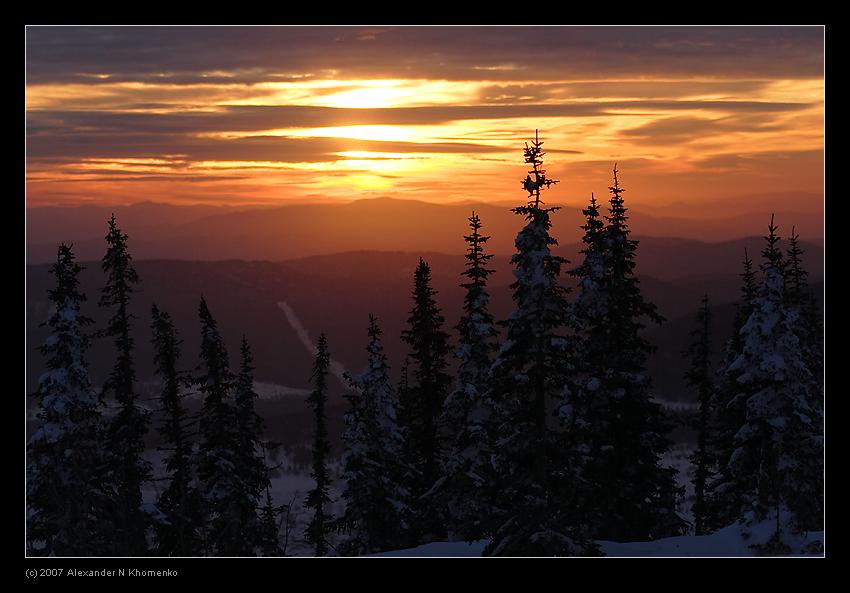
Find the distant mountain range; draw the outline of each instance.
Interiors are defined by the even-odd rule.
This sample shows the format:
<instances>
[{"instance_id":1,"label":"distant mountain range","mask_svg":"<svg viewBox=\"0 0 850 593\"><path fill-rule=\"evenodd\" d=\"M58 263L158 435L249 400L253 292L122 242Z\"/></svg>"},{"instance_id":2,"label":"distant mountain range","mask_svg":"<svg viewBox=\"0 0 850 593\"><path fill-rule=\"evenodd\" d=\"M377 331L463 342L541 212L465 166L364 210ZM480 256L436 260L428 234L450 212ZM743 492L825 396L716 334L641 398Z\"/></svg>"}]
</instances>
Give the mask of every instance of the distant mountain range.
<instances>
[{"instance_id":1,"label":"distant mountain range","mask_svg":"<svg viewBox=\"0 0 850 593\"><path fill-rule=\"evenodd\" d=\"M381 198L341 203L295 204L271 208L240 208L229 206L178 206L150 203L111 208L96 206L31 208L27 210L27 262L32 263L52 262L59 241L73 242L80 259L98 259L101 255L107 219L114 210L123 230L130 235L134 254L137 259L178 259L202 261L233 259L276 261L357 250L462 253L468 217L473 209L482 217L485 232L491 236L490 251L499 254L510 254L514 251L513 240L523 221L504 204L466 203L436 204L410 200ZM770 217L768 209L726 218L719 206L715 218L668 217L631 210L631 225L635 236L683 239L708 242L728 241L764 233ZM784 211L776 212L776 220L784 237L794 224L804 241L822 245L822 212ZM553 216L553 233L570 253L570 245L579 241L584 220L579 208L565 207Z\"/></svg>"}]
</instances>

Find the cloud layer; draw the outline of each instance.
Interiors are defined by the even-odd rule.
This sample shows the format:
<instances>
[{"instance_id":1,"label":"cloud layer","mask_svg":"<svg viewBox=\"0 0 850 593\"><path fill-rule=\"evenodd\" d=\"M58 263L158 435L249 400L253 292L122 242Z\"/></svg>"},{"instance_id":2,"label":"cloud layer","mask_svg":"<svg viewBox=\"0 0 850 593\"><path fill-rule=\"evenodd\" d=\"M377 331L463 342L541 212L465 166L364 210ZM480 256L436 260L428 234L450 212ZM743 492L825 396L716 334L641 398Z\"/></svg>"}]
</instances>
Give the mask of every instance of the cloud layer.
<instances>
[{"instance_id":1,"label":"cloud layer","mask_svg":"<svg viewBox=\"0 0 850 593\"><path fill-rule=\"evenodd\" d=\"M26 41L28 197L29 204L140 201L274 203L319 196L341 199L386 195L442 201L515 198L524 169L520 149L536 128L545 137L550 171L563 180L561 199L578 203L593 191L605 191L611 163L618 161L631 190L649 206L673 201L775 190L821 191L823 135L823 28L817 27L154 27L28 27Z\"/></svg>"}]
</instances>

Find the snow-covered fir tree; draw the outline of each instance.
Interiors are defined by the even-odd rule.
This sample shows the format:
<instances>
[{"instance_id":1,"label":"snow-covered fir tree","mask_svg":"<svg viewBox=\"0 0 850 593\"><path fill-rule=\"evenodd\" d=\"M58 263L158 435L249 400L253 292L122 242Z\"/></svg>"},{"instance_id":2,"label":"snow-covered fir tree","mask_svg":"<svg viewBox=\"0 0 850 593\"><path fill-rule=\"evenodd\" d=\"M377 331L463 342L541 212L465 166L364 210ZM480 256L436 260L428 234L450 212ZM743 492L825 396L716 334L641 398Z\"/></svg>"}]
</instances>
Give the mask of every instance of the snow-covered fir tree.
<instances>
[{"instance_id":1,"label":"snow-covered fir tree","mask_svg":"<svg viewBox=\"0 0 850 593\"><path fill-rule=\"evenodd\" d=\"M492 367L492 391L499 425L495 447L495 470L497 477L490 500L499 500L500 508L495 515L500 524L484 555L576 555L597 553L576 527L576 501L572 500L577 468L570 449L564 451L555 437L561 430L553 430L555 411L569 390L569 375L573 371L574 343L565 331L569 320L566 288L559 283L559 275L565 259L551 252L557 241L550 233L550 215L557 207L543 208L539 191L557 182L548 178L542 168L542 143L536 138L525 150L525 161L533 166L523 184L529 195L529 204L512 209L527 222L516 238L516 251L511 260L516 280L511 286L515 308L506 321L506 340L501 346Z\"/></svg>"},{"instance_id":2,"label":"snow-covered fir tree","mask_svg":"<svg viewBox=\"0 0 850 593\"><path fill-rule=\"evenodd\" d=\"M323 332L318 339L316 355L311 375L313 390L307 400L308 405L312 408L314 416L314 434L312 452L312 471L311 476L315 482L315 487L307 492L306 507L313 509L313 515L304 535L307 542L314 546L315 556L325 556L328 551L328 536L334 519L328 509L331 502L329 492L330 479L327 466L327 460L330 450L328 439L325 408L328 396L327 378L330 362L326 336Z\"/></svg>"},{"instance_id":3,"label":"snow-covered fir tree","mask_svg":"<svg viewBox=\"0 0 850 593\"><path fill-rule=\"evenodd\" d=\"M93 321L80 311L86 297L80 292L78 276L83 268L76 263L71 246L62 244L58 250L56 263L49 269L56 283L48 293L52 311L45 323L51 332L40 348L47 370L39 377L37 390L34 394L38 405L37 417L40 425L30 438L27 448L27 529L28 553L33 555L70 556L105 556L112 551L115 532L112 522L115 494L108 479L108 461L100 399L92 390L86 358L89 341L85 328Z\"/></svg>"},{"instance_id":4,"label":"snow-covered fir tree","mask_svg":"<svg viewBox=\"0 0 850 593\"><path fill-rule=\"evenodd\" d=\"M437 292L432 288L430 267L421 257L414 273L413 308L408 319L408 328L403 331L402 338L410 348L409 359L412 369L412 381L400 398L399 421L404 439L404 460L410 471L411 482L404 485L413 500L413 517L411 529L420 541L442 539L445 534L444 518L431 498L424 496L440 478L441 446L438 429L439 415L451 384L451 378L447 371L450 352L447 333L442 329L445 320L435 299Z\"/></svg>"},{"instance_id":5,"label":"snow-covered fir tree","mask_svg":"<svg viewBox=\"0 0 850 593\"><path fill-rule=\"evenodd\" d=\"M468 245L466 254L467 268L462 274L468 280L460 285L465 289L463 314L457 326L459 341L455 354L459 362L455 387L445 401L440 422L441 429L447 439L447 449L442 462L442 476L433 489L432 494L443 508L447 522L448 534L451 539L477 540L489 534L494 526L487 523L493 515L487 486L493 481L492 452L492 441L495 436L493 408L489 386L489 375L497 345L493 316L489 311L488 276L494 271L486 267L493 256L485 252L485 245L489 237L479 233L482 226L480 217L474 211L469 219L471 233L464 237Z\"/></svg>"},{"instance_id":6,"label":"snow-covered fir tree","mask_svg":"<svg viewBox=\"0 0 850 593\"><path fill-rule=\"evenodd\" d=\"M209 310L206 301L202 296L199 307L202 334L201 349L202 375L196 380L197 388L203 397L200 425L200 443L197 452L197 469L202 501L201 509L204 519L202 534L203 549L206 555L231 556L249 556L255 554L253 533L256 521L257 495L252 484L245 481L245 473L241 467L244 461L233 393L235 380L229 366L227 351L216 322Z\"/></svg>"},{"instance_id":7,"label":"snow-covered fir tree","mask_svg":"<svg viewBox=\"0 0 850 593\"><path fill-rule=\"evenodd\" d=\"M157 555L170 556L194 556L202 553L198 531L200 522L198 499L192 462L193 431L187 409L183 403L187 378L178 369L181 341L169 313L161 310L154 304L152 308L152 325L155 369L161 383L160 401L161 425L159 429L163 442L161 449L166 453L162 461L167 474L167 485L157 498L156 507L165 516L165 521L157 523Z\"/></svg>"},{"instance_id":8,"label":"snow-covered fir tree","mask_svg":"<svg viewBox=\"0 0 850 593\"><path fill-rule=\"evenodd\" d=\"M736 306L731 336L725 344L722 365L716 380L717 384L711 407L715 427L709 441L712 456L716 464L716 475L710 478L706 485L704 523L707 530L711 531L727 526L737 519L742 503L739 492L734 491L728 462L734 449L734 437L746 419L746 397L740 397L741 387L737 380L742 371L729 369L743 352L743 342L741 331L753 310L753 302L759 289L752 262L745 247L741 280L740 299Z\"/></svg>"},{"instance_id":9,"label":"snow-covered fir tree","mask_svg":"<svg viewBox=\"0 0 850 593\"><path fill-rule=\"evenodd\" d=\"M343 436L345 451L342 461L345 486L342 496L346 503L346 509L338 524L344 540L339 547L340 553L347 555L360 555L393 549L409 544L408 526L411 516L408 493L402 484L407 483L402 453L403 441L397 422L397 401L389 376L389 370L381 339L382 332L375 316L370 314L368 332L369 342L367 347L368 359L367 367L359 374L345 376L356 392L348 396L349 408L345 415L345 430Z\"/></svg>"},{"instance_id":10,"label":"snow-covered fir tree","mask_svg":"<svg viewBox=\"0 0 850 593\"><path fill-rule=\"evenodd\" d=\"M580 265L570 270L569 274L576 279L578 291L571 307L571 323L580 341L575 358L575 370L572 387L559 410L559 415L569 428L567 435L573 442L567 447L573 450L576 457L575 462L583 469L594 451L595 431L600 431L599 423L605 421L604 399L596 394L600 387L600 368L608 345L602 337L606 335L607 314L609 297L608 284L610 276L605 243L605 224L601 217L597 200L592 192L588 206L582 210L586 222L580 227L584 232L582 239L583 246L580 252L583 257ZM583 476L577 481L579 522L586 527L595 524L598 519L597 507L592 502L581 503L581 498L595 496L593 485Z\"/></svg>"},{"instance_id":11,"label":"snow-covered fir tree","mask_svg":"<svg viewBox=\"0 0 850 593\"><path fill-rule=\"evenodd\" d=\"M675 483L675 469L662 465L662 457L669 449L669 424L660 405L652 399L651 384L646 367L647 356L653 348L642 335L646 320L659 323L663 320L654 306L643 297L634 270L638 241L631 239L627 211L615 167L607 223L600 237L595 214L589 214L585 242L585 269L580 274L581 282L575 323L580 332L582 357L582 388L577 408L585 407L583 444L588 448L584 470L585 501L582 505L586 523L592 526L597 539L632 541L653 539L682 533L685 523L676 513L678 490Z\"/></svg>"},{"instance_id":12,"label":"snow-covered fir tree","mask_svg":"<svg viewBox=\"0 0 850 593\"><path fill-rule=\"evenodd\" d=\"M130 298L139 279L127 247L128 236L121 231L113 214L108 222L107 251L102 260L102 269L108 278L99 302L100 307L115 308L103 335L113 338L116 356L115 364L104 386L104 393L113 395L119 408L109 425L109 449L114 459L112 466L112 478L117 493L116 522L119 531L116 535L116 554L128 556L140 556L147 552L146 530L150 521L142 507L142 485L151 478L151 465L143 456L145 448L144 439L150 420L150 414L139 405L135 387L136 374L133 358L134 339L131 334L133 315L129 312Z\"/></svg>"},{"instance_id":13,"label":"snow-covered fir tree","mask_svg":"<svg viewBox=\"0 0 850 593\"><path fill-rule=\"evenodd\" d=\"M694 499L693 510L695 535L703 535L708 532L706 525L706 487L716 471L711 442L714 426L712 408L715 389L711 361L711 312L709 306L708 295L704 295L696 317L696 326L691 332L691 342L682 354L690 363L685 375L686 384L696 390L699 409L696 421L697 439L697 447L690 457L690 461L694 469L693 481L694 491Z\"/></svg>"},{"instance_id":14,"label":"snow-covered fir tree","mask_svg":"<svg viewBox=\"0 0 850 593\"><path fill-rule=\"evenodd\" d=\"M741 390L737 397L746 399L746 420L734 436L734 449L728 462L728 489L738 494L741 505L738 516L746 525L767 520L775 521L775 531L771 539L759 547L764 554L788 553L794 551L787 545L787 537L801 531L822 529L823 443L819 410L811 404L812 373L806 364L798 333L799 309L787 305L785 279L786 264L778 247L779 238L772 218L763 255L761 287L752 302L752 312L741 330L742 353L728 368L735 373Z\"/></svg>"}]
</instances>

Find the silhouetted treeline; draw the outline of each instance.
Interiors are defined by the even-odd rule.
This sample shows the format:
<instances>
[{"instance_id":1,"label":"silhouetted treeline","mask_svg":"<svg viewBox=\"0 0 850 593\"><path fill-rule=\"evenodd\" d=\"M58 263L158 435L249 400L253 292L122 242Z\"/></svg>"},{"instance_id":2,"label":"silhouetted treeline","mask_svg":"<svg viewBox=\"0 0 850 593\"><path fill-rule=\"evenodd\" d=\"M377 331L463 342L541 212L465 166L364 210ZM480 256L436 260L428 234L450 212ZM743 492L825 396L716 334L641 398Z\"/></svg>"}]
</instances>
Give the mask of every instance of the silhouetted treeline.
<instances>
[{"instance_id":1,"label":"silhouetted treeline","mask_svg":"<svg viewBox=\"0 0 850 593\"><path fill-rule=\"evenodd\" d=\"M599 540L642 541L689 533L706 534L737 523L746 528L770 520L776 525L771 540L757 543L760 554L792 553L794 535L823 528L823 365L821 316L801 263L799 242L793 228L786 254L771 219L759 275L745 252L740 303L720 367L712 369L710 296L704 296L687 351L686 383L698 393L697 444L691 459L695 495L692 525L680 511L683 494L674 469L665 464L672 422L654 397L645 361L653 349L642 330L665 321L643 294L634 272L640 242L633 239L616 165L605 214L593 194L585 210L580 261L570 262L552 252L558 243L551 229L559 208L545 206L542 192L557 183L543 170L543 143L536 138L525 149L527 202L511 210L525 221L515 240L512 313L498 321L491 315L486 223L472 211L462 283L465 294L453 347L431 281L431 267L421 257L414 273L411 310L402 338L409 350L399 384L392 383L378 318L369 315L366 369L345 375L350 385L340 480L344 510L334 517L326 413L329 346L323 333L319 338L307 402L314 416L312 480L316 483L304 502L312 514L303 538L317 554L361 555L444 540L487 540L484 555L600 555ZM155 415L140 405L133 356L136 325L128 307L138 281L125 236L113 216L108 223L107 250L102 265L106 281L99 304L112 312L107 327L90 332L71 246L61 244L52 271L50 334L40 349L47 366L35 394L40 425L28 442L28 549L32 555L286 556L289 530L288 507L274 505L269 454L275 444L264 440L262 419L256 414L252 349L243 336L238 370L231 370L228 352L205 298L199 297L201 360L193 369L181 361L181 339L168 313L153 305L151 330L161 390ZM93 392L85 357L91 339L113 339L116 364L100 393ZM164 475L155 479L144 453L144 439L153 424L162 436ZM201 394L202 410L191 415L182 401L191 393ZM156 480L157 500L143 504L143 487ZM567 289L565 274L576 280L576 289Z\"/></svg>"}]
</instances>

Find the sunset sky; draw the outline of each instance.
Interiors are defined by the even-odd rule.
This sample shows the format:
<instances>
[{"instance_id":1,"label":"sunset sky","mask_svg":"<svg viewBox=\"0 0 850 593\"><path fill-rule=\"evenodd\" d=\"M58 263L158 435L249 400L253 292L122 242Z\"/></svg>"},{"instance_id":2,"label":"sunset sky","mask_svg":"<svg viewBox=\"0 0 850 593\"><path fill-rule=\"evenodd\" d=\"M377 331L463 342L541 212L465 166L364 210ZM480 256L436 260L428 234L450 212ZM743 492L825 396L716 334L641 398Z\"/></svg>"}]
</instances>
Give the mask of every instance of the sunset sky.
<instances>
[{"instance_id":1,"label":"sunset sky","mask_svg":"<svg viewBox=\"0 0 850 593\"><path fill-rule=\"evenodd\" d=\"M731 202L744 212L753 196L790 191L822 198L824 129L823 27L631 27L230 27L28 27L26 37L27 205L120 204L149 201L190 204L264 205L388 196L439 202L467 200L514 201L522 196L522 145L539 128L550 175L562 181L554 191L559 202L579 204L593 191L605 193L614 161L629 192L648 208L674 202L704 204L742 196Z\"/></svg>"}]
</instances>

